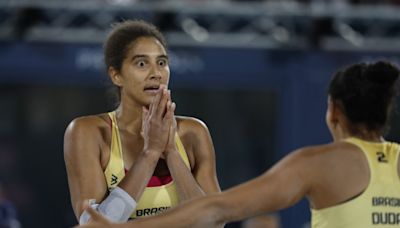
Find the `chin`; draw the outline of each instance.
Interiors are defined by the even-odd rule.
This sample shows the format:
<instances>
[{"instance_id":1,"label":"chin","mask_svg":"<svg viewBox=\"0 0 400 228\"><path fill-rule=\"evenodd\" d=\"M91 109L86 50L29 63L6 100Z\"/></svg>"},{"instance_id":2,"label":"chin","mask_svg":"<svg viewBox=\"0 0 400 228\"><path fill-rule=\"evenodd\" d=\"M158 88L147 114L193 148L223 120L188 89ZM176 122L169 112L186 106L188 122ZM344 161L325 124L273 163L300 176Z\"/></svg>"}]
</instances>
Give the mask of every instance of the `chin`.
<instances>
[{"instance_id":1,"label":"chin","mask_svg":"<svg viewBox=\"0 0 400 228\"><path fill-rule=\"evenodd\" d=\"M149 108L150 104L152 103L152 99L147 99L142 102L142 106Z\"/></svg>"},{"instance_id":2,"label":"chin","mask_svg":"<svg viewBox=\"0 0 400 228\"><path fill-rule=\"evenodd\" d=\"M143 107L145 107L149 108L149 107L151 103L150 101L146 100L140 103Z\"/></svg>"}]
</instances>

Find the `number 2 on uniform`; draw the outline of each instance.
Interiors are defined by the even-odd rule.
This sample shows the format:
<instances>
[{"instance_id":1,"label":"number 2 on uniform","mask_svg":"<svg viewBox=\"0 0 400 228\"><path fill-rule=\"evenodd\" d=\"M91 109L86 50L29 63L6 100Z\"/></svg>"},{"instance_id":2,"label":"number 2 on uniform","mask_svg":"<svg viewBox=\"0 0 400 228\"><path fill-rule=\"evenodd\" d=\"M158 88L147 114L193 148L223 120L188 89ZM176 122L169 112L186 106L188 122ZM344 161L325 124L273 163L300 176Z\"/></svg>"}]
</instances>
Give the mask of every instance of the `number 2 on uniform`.
<instances>
[{"instance_id":1,"label":"number 2 on uniform","mask_svg":"<svg viewBox=\"0 0 400 228\"><path fill-rule=\"evenodd\" d=\"M376 152L378 161L381 162L386 163L389 161L386 159L386 155L382 152Z\"/></svg>"}]
</instances>

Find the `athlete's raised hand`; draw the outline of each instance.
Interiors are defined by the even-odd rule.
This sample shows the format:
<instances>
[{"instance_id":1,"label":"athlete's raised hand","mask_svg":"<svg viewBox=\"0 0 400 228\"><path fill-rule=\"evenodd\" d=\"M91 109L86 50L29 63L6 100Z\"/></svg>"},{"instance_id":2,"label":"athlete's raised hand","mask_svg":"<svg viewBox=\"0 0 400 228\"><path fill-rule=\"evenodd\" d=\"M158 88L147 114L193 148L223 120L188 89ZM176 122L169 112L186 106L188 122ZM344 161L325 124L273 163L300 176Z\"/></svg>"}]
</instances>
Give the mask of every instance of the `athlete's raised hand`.
<instances>
[{"instance_id":1,"label":"athlete's raised hand","mask_svg":"<svg viewBox=\"0 0 400 228\"><path fill-rule=\"evenodd\" d=\"M176 107L175 103L172 103L173 112L171 113L173 114L172 118L172 122L170 127L169 132L168 142L165 150L163 154L166 158L167 157L169 153L178 153L178 149L176 145L175 138L175 137L177 130L177 123L175 118L174 113Z\"/></svg>"},{"instance_id":2,"label":"athlete's raised hand","mask_svg":"<svg viewBox=\"0 0 400 228\"><path fill-rule=\"evenodd\" d=\"M170 97L170 91L166 89L165 85L161 85L158 92L150 106L148 110L144 107L143 109L142 122L142 135L144 139L144 150L149 151L156 152L161 154L165 149L168 142L169 131L172 124L173 118L173 113L175 109L175 104L172 103Z\"/></svg>"}]
</instances>

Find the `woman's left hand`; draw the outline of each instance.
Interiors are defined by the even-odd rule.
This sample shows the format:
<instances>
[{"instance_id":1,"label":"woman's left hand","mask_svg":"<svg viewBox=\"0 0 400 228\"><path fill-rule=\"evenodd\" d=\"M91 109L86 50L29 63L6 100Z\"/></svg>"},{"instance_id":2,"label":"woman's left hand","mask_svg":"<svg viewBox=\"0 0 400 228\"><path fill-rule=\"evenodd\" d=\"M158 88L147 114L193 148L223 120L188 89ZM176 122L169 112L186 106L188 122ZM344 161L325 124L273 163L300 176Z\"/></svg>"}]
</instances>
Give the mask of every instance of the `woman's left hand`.
<instances>
[{"instance_id":1,"label":"woman's left hand","mask_svg":"<svg viewBox=\"0 0 400 228\"><path fill-rule=\"evenodd\" d=\"M173 123L171 124L169 132L168 141L166 148L163 154L163 157L167 158L167 156L171 153L173 153L178 152L178 148L177 148L175 140L175 136L177 131L177 122L175 116L173 119Z\"/></svg>"}]
</instances>

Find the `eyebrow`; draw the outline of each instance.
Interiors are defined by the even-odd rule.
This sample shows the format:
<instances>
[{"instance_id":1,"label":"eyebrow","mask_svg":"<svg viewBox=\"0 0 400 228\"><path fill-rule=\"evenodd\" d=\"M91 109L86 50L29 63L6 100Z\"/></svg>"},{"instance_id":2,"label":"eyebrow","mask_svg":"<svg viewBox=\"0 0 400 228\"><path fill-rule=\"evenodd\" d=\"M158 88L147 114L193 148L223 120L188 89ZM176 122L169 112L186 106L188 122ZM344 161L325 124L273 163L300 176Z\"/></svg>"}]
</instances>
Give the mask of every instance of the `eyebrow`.
<instances>
[{"instance_id":1,"label":"eyebrow","mask_svg":"<svg viewBox=\"0 0 400 228\"><path fill-rule=\"evenodd\" d=\"M164 58L168 59L170 58L166 55L160 55L156 58Z\"/></svg>"},{"instance_id":2,"label":"eyebrow","mask_svg":"<svg viewBox=\"0 0 400 228\"><path fill-rule=\"evenodd\" d=\"M147 55L136 55L132 57L132 61L138 58L146 58L150 56ZM157 56L157 58L164 58L169 59L167 55L161 55Z\"/></svg>"}]
</instances>

